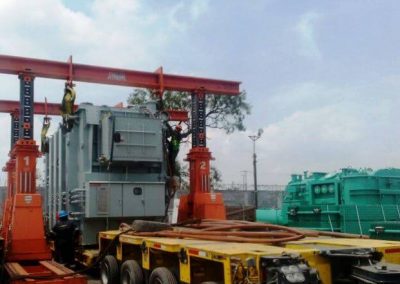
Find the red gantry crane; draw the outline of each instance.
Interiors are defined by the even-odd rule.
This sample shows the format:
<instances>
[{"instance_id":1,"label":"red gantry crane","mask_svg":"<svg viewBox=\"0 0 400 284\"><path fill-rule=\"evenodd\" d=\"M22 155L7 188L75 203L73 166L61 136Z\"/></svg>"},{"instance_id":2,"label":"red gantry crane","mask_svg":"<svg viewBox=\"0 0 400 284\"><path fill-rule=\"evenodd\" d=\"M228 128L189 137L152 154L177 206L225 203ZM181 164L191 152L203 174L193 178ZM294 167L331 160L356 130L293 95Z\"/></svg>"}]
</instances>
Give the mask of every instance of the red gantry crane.
<instances>
[{"instance_id":1,"label":"red gantry crane","mask_svg":"<svg viewBox=\"0 0 400 284\"><path fill-rule=\"evenodd\" d=\"M207 94L222 95L238 95L240 82L164 74L162 68L157 69L155 73L71 63L72 57L66 62L61 62L3 55L0 55L0 73L17 75L20 81L20 102L0 100L0 112L6 112L11 114L11 145L10 158L4 169L8 175L7 191L2 222L1 235L4 240L3 245L3 262L8 274L15 283L21 279L31 278L39 284L42 276L56 277L60 283L68 283L63 275L69 271L58 264L51 261L51 255L45 239L42 211L41 197L36 191L36 159L40 154L38 147L33 139L33 114L46 114L44 103L34 103L34 78L47 78L64 80L70 83L74 81L154 89L161 98L165 90L183 91L191 93L192 99L192 148L187 157L190 164L190 194L181 197L178 218L181 221L192 218L201 219L206 218L225 219L225 208L221 194L210 192L210 166L211 154L206 145L206 134L205 99ZM47 107L47 115L59 115L59 105L49 103ZM169 111L171 120L184 120L188 116L178 111ZM76 275L72 283L84 283L85 279ZM29 259L30 265L25 264Z\"/></svg>"}]
</instances>

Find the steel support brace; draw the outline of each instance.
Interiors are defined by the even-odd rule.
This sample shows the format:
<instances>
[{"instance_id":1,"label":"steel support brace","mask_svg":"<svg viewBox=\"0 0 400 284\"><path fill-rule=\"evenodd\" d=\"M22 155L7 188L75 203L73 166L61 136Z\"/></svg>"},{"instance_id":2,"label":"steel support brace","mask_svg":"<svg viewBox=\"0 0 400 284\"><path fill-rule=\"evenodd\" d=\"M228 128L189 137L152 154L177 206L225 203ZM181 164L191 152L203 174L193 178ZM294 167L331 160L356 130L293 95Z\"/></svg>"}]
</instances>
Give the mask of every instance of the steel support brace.
<instances>
[{"instance_id":1,"label":"steel support brace","mask_svg":"<svg viewBox=\"0 0 400 284\"><path fill-rule=\"evenodd\" d=\"M0 113L19 113L20 102L16 101L8 100L0 100ZM47 103L47 115L60 115L60 112L61 104L55 103ZM34 102L33 106L34 110L34 114L45 115L46 113L46 104L43 102ZM76 111L78 107L76 104L74 107L74 111Z\"/></svg>"}]
</instances>

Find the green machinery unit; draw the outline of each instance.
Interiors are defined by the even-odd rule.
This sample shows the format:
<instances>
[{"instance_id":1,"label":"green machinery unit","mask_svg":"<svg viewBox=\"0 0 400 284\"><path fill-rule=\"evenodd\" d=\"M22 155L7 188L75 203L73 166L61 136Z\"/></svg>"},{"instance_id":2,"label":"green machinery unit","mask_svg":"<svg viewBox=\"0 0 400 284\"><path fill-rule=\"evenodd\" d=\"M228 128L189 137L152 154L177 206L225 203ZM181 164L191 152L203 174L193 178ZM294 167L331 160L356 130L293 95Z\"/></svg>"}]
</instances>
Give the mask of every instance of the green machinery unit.
<instances>
[{"instance_id":1,"label":"green machinery unit","mask_svg":"<svg viewBox=\"0 0 400 284\"><path fill-rule=\"evenodd\" d=\"M400 239L400 169L391 168L374 171L368 169L360 170L345 168L338 172L329 174L320 172L315 172L310 175L293 175L285 190L281 209L257 209L255 218L260 222L266 222L296 227L319 230L369 235L374 238L393 239Z\"/></svg>"}]
</instances>

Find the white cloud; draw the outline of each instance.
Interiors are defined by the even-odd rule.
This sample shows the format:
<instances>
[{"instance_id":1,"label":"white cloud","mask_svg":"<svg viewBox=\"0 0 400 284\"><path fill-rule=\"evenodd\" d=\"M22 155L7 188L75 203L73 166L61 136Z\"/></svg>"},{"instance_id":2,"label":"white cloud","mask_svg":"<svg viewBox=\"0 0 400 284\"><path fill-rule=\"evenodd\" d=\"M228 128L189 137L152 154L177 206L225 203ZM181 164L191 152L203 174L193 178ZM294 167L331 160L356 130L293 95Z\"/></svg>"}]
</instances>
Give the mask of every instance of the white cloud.
<instances>
[{"instance_id":1,"label":"white cloud","mask_svg":"<svg viewBox=\"0 0 400 284\"><path fill-rule=\"evenodd\" d=\"M268 110L280 113L274 121L269 124L265 123L263 136L256 142L258 161L258 179L260 184L285 184L289 179L291 173L301 173L306 170L313 171L333 171L347 166L380 168L387 167L400 167L400 150L397 145L400 138L400 133L396 130L400 115L396 108L400 103L400 98L392 88L393 81L392 76L362 86L354 87L333 87L313 82L308 82L283 89L265 103L269 106ZM222 175L225 182L242 182L240 171L245 170L252 171L252 143L247 136L254 133L250 130L244 133L238 133L228 136L224 133L216 131L209 131L210 140L209 145L216 159L215 163L222 171ZM282 106L286 104L290 105L286 108Z\"/></svg>"},{"instance_id":2,"label":"white cloud","mask_svg":"<svg viewBox=\"0 0 400 284\"><path fill-rule=\"evenodd\" d=\"M70 9L60 0L38 0L34 1L10 0L0 0L0 54L4 54L47 59L53 60L66 61L70 54L74 55L74 62L87 64L108 66L150 71L154 70L162 64L161 58L167 52L167 47L190 28L207 11L207 5L199 1L189 2L183 1L176 4L175 13L168 13L162 10L150 9L140 1L134 0L96 0L88 7L88 13ZM106 86L78 82L77 87L78 96L77 103L88 101L100 105L104 104L113 105L121 101L125 102L130 90L124 87ZM61 101L63 87L63 81L36 78L35 83L35 97L37 101L43 101L45 96L52 102L57 102ZM0 75L0 84L2 88L0 94L0 99L12 99L17 100L19 96L19 88L16 76ZM5 114L0 114L0 126L6 138L0 147L0 167L6 162L9 149L8 141L9 129L9 116ZM36 116L36 137L40 129L41 118ZM168 11L175 10L168 7Z\"/></svg>"},{"instance_id":3,"label":"white cloud","mask_svg":"<svg viewBox=\"0 0 400 284\"><path fill-rule=\"evenodd\" d=\"M295 29L300 39L300 44L301 46L299 52L302 55L314 59L321 59L322 55L317 43L316 39L315 30L316 23L321 19L321 15L315 12L307 12L301 16L299 21L296 25Z\"/></svg>"},{"instance_id":4,"label":"white cloud","mask_svg":"<svg viewBox=\"0 0 400 284\"><path fill-rule=\"evenodd\" d=\"M65 60L70 53L79 56L80 61L93 64L143 68L156 68L160 64L159 57L164 52L166 45L174 41L179 34L185 31L207 11L207 2L195 1L190 3L182 1L171 7L167 11L150 9L140 1L124 0L119 1L107 0L95 0L89 8L90 13L86 14L66 7L58 0L17 1L11 0L2 0L0 4L0 31L2 38L0 49L0 53Z\"/></svg>"},{"instance_id":5,"label":"white cloud","mask_svg":"<svg viewBox=\"0 0 400 284\"><path fill-rule=\"evenodd\" d=\"M123 20L128 15L134 16L139 11L140 1L124 0L115 1L113 0L95 0L92 6L93 13L100 18L107 19L105 18L111 19L114 21L118 21Z\"/></svg>"},{"instance_id":6,"label":"white cloud","mask_svg":"<svg viewBox=\"0 0 400 284\"><path fill-rule=\"evenodd\" d=\"M175 5L170 8L167 14L168 22L170 26L177 30L181 32L187 31L187 30L190 25L192 21L198 20L201 16L205 14L208 9L209 0L196 0L194 1L180 1Z\"/></svg>"},{"instance_id":7,"label":"white cloud","mask_svg":"<svg viewBox=\"0 0 400 284\"><path fill-rule=\"evenodd\" d=\"M197 19L208 10L209 0L194 0L192 2L189 10L191 15L194 19Z\"/></svg>"}]
</instances>

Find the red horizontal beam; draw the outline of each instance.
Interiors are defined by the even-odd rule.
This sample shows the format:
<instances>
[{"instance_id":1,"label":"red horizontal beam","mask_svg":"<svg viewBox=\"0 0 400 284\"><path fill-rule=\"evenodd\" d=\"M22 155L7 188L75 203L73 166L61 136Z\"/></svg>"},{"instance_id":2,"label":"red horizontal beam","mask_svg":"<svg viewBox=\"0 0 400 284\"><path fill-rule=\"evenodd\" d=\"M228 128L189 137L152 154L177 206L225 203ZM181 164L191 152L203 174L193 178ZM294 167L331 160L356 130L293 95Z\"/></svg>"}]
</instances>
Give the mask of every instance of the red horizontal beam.
<instances>
[{"instance_id":1,"label":"red horizontal beam","mask_svg":"<svg viewBox=\"0 0 400 284\"><path fill-rule=\"evenodd\" d=\"M169 120L172 121L189 121L188 112L184 110L168 110L165 112L167 112L169 116Z\"/></svg>"},{"instance_id":2,"label":"red horizontal beam","mask_svg":"<svg viewBox=\"0 0 400 284\"><path fill-rule=\"evenodd\" d=\"M4 100L0 100L0 113L10 113L19 112L20 103L18 101ZM168 110L166 111L169 115L169 121L188 121L188 112L184 110ZM53 116L61 115L60 110L61 104L53 103L47 103L47 115ZM46 113L46 109L45 103L41 102L34 102L34 114L45 115ZM77 105L74 106L75 112L78 107Z\"/></svg>"},{"instance_id":3,"label":"red horizontal beam","mask_svg":"<svg viewBox=\"0 0 400 284\"><path fill-rule=\"evenodd\" d=\"M73 81L77 81L104 84L159 89L163 87L165 90L184 91L193 91L204 88L206 93L217 94L221 94L238 95L240 82L202 78L183 76L155 73L113 68L70 63L64 62L35 59L4 55L0 55L0 73L9 74L19 74L25 72L31 73L37 77L66 80L70 80L70 68L72 65L72 71ZM161 80L160 76L163 76Z\"/></svg>"},{"instance_id":4,"label":"red horizontal beam","mask_svg":"<svg viewBox=\"0 0 400 284\"><path fill-rule=\"evenodd\" d=\"M4 100L0 100L0 112L9 113L19 112L20 103L18 101ZM47 103L47 114L50 115L60 115L60 110L61 104L53 103ZM45 115L46 114L45 109L45 103L39 102L35 102L34 105L34 113L37 114ZM75 110L76 110L78 106L75 106Z\"/></svg>"}]
</instances>

